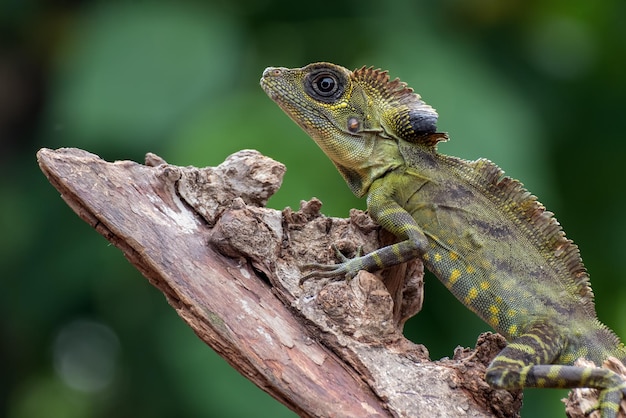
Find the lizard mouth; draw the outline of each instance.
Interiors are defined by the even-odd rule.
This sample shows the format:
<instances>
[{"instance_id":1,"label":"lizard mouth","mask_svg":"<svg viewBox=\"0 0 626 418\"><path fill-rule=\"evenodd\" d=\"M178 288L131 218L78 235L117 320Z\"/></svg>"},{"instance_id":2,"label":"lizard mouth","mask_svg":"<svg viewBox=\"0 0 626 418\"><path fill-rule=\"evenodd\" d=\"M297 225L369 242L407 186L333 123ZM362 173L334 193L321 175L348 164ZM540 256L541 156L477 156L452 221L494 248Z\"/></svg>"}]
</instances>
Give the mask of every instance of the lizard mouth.
<instances>
[{"instance_id":1,"label":"lizard mouth","mask_svg":"<svg viewBox=\"0 0 626 418\"><path fill-rule=\"evenodd\" d=\"M277 96L276 94L270 86L267 81L263 76L260 80L260 84L262 88L265 92L272 100L276 100Z\"/></svg>"}]
</instances>

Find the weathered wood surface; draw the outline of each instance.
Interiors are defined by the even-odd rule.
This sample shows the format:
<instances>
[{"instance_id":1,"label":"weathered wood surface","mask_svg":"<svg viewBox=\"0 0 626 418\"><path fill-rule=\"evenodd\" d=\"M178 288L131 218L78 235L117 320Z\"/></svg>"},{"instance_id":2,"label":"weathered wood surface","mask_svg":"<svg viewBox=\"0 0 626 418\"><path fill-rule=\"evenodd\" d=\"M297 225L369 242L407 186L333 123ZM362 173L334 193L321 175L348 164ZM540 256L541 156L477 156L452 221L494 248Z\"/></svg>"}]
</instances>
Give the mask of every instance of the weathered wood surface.
<instances>
[{"instance_id":1,"label":"weathered wood surface","mask_svg":"<svg viewBox=\"0 0 626 418\"><path fill-rule=\"evenodd\" d=\"M521 393L491 390L482 379L486 363L504 346L503 338L488 333L480 337L476 350L458 349L453 359L430 362L425 348L402 337L403 322L421 309L423 267L418 260L376 274L362 272L352 281L308 281L299 288L300 265L310 262L334 263L331 242L349 256L361 245L366 253L391 240L364 212L353 210L349 219L328 218L320 214L321 203L315 199L303 203L299 211L277 211L263 207L270 196L280 187L285 167L253 150L235 153L218 167L201 169L168 165L157 156L149 154L145 165L127 161L110 163L79 149L41 150L37 155L42 170L70 207L83 219L116 246L143 275L166 295L168 302L199 337L251 381L303 417L516 417L521 405Z\"/></svg>"}]
</instances>

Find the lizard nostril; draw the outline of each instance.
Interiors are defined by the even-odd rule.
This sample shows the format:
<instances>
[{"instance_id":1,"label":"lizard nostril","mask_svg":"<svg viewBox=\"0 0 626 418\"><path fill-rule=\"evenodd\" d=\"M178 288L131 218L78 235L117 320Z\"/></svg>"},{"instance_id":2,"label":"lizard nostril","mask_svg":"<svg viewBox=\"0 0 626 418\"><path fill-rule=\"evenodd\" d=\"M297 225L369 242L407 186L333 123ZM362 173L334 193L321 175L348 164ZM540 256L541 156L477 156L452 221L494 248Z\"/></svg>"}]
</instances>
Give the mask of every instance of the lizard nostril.
<instances>
[{"instance_id":1,"label":"lizard nostril","mask_svg":"<svg viewBox=\"0 0 626 418\"><path fill-rule=\"evenodd\" d=\"M263 77L270 77L268 76L276 77L280 76L282 74L282 70L279 68L269 67L265 69L263 73Z\"/></svg>"}]
</instances>

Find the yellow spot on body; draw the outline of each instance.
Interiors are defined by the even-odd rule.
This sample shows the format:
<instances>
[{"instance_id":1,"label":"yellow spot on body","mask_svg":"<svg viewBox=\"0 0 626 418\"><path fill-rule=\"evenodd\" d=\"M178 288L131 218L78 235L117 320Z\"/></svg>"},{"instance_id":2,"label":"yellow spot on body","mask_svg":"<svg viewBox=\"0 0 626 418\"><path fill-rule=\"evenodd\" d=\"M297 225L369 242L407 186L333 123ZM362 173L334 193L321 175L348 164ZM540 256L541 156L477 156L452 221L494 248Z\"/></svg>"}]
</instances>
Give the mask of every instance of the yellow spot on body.
<instances>
[{"instance_id":1,"label":"yellow spot on body","mask_svg":"<svg viewBox=\"0 0 626 418\"><path fill-rule=\"evenodd\" d=\"M453 239L449 239L448 238L447 243L451 245L454 244L454 240Z\"/></svg>"},{"instance_id":2,"label":"yellow spot on body","mask_svg":"<svg viewBox=\"0 0 626 418\"><path fill-rule=\"evenodd\" d=\"M470 274L476 273L475 272L475 268L473 266L469 265L466 268L466 272Z\"/></svg>"},{"instance_id":3,"label":"yellow spot on body","mask_svg":"<svg viewBox=\"0 0 626 418\"><path fill-rule=\"evenodd\" d=\"M503 301L502 297L498 296L495 297L495 301L497 304L501 304Z\"/></svg>"},{"instance_id":4,"label":"yellow spot on body","mask_svg":"<svg viewBox=\"0 0 626 418\"><path fill-rule=\"evenodd\" d=\"M493 316L489 319L489 323L492 327L496 328L499 324L499 318L495 316Z\"/></svg>"},{"instance_id":5,"label":"yellow spot on body","mask_svg":"<svg viewBox=\"0 0 626 418\"><path fill-rule=\"evenodd\" d=\"M517 334L518 329L517 325L511 325L508 330L509 335L514 336L518 335Z\"/></svg>"},{"instance_id":6,"label":"yellow spot on body","mask_svg":"<svg viewBox=\"0 0 626 418\"><path fill-rule=\"evenodd\" d=\"M473 287L471 288L470 288L467 295L465 299L465 304L468 304L477 297L479 292L478 292L477 288Z\"/></svg>"},{"instance_id":7,"label":"yellow spot on body","mask_svg":"<svg viewBox=\"0 0 626 418\"><path fill-rule=\"evenodd\" d=\"M485 290L489 288L490 286L489 282L485 281L481 281L483 282L480 282L480 286L481 290Z\"/></svg>"},{"instance_id":8,"label":"yellow spot on body","mask_svg":"<svg viewBox=\"0 0 626 418\"><path fill-rule=\"evenodd\" d=\"M489 308L490 313L493 315L497 315L500 311L500 310L497 306L493 305L492 304Z\"/></svg>"},{"instance_id":9,"label":"yellow spot on body","mask_svg":"<svg viewBox=\"0 0 626 418\"><path fill-rule=\"evenodd\" d=\"M454 261L458 259L459 257L457 253L453 251L452 250L449 254L450 260Z\"/></svg>"},{"instance_id":10,"label":"yellow spot on body","mask_svg":"<svg viewBox=\"0 0 626 418\"><path fill-rule=\"evenodd\" d=\"M435 252L434 257L435 262L440 262L442 259L442 257L440 253L436 253Z\"/></svg>"},{"instance_id":11,"label":"yellow spot on body","mask_svg":"<svg viewBox=\"0 0 626 418\"><path fill-rule=\"evenodd\" d=\"M430 255L427 253L426 252L423 256L423 260L428 261L430 260Z\"/></svg>"},{"instance_id":12,"label":"yellow spot on body","mask_svg":"<svg viewBox=\"0 0 626 418\"><path fill-rule=\"evenodd\" d=\"M453 269L451 272L449 279L449 282L451 285L455 283L461 276L461 274L460 270L456 269Z\"/></svg>"},{"instance_id":13,"label":"yellow spot on body","mask_svg":"<svg viewBox=\"0 0 626 418\"><path fill-rule=\"evenodd\" d=\"M517 311L514 309L509 309L507 312L507 316L509 317L513 317L517 315Z\"/></svg>"}]
</instances>

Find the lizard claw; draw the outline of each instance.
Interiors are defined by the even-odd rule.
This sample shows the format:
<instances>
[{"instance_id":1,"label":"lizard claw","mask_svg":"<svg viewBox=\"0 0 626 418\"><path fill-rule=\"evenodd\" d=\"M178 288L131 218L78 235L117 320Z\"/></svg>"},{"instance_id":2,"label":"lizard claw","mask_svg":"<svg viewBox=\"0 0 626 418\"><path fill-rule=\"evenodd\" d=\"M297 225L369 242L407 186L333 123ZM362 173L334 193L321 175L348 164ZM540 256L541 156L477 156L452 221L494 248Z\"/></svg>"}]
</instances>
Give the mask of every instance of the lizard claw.
<instances>
[{"instance_id":1,"label":"lizard claw","mask_svg":"<svg viewBox=\"0 0 626 418\"><path fill-rule=\"evenodd\" d=\"M301 270L308 269L314 269L314 270L302 276L299 281L299 285L302 286L304 282L310 279L317 278L326 278L338 280L341 278L337 276L339 276L343 273L342 268L342 264L333 265L313 264L308 264L301 267Z\"/></svg>"},{"instance_id":2,"label":"lizard claw","mask_svg":"<svg viewBox=\"0 0 626 418\"><path fill-rule=\"evenodd\" d=\"M331 247L334 251L336 256L341 262L337 264L331 264L311 263L303 265L299 268L302 270L311 270L310 272L302 276L299 281L299 285L302 286L305 281L315 278L326 278L339 280L343 277L349 279L355 276L357 272L352 272L348 264L355 260L345 256L339 249L336 244L332 243ZM355 258L361 257L362 250L362 246L359 245Z\"/></svg>"}]
</instances>

